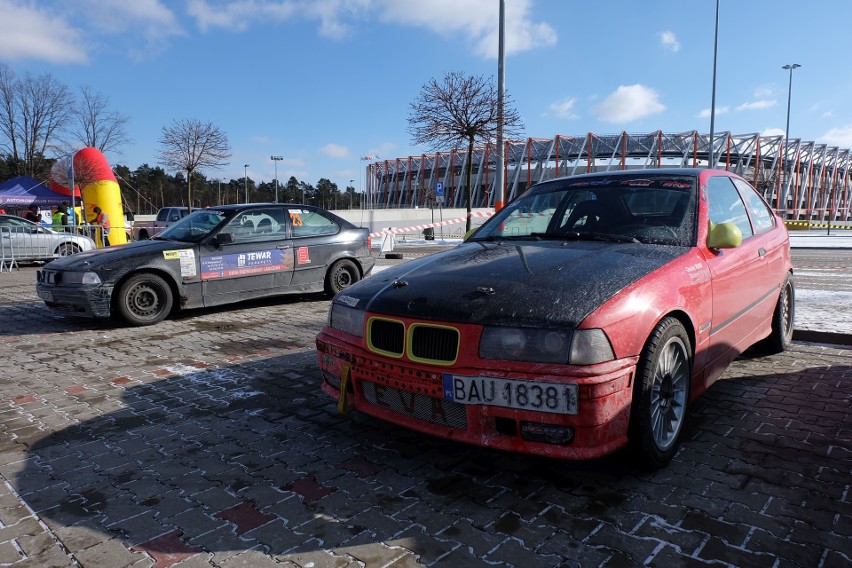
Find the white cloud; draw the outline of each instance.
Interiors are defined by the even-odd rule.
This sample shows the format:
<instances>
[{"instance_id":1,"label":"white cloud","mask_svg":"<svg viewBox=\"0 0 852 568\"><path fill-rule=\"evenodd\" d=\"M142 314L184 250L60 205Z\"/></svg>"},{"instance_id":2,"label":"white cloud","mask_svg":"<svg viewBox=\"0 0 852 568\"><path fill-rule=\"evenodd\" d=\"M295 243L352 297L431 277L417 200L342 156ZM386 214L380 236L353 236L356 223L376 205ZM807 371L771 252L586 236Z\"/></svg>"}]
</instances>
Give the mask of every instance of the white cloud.
<instances>
[{"instance_id":1,"label":"white cloud","mask_svg":"<svg viewBox=\"0 0 852 568\"><path fill-rule=\"evenodd\" d=\"M665 31L658 34L661 39L661 42L664 48L675 53L680 50L681 46L676 36L673 32L669 31Z\"/></svg>"},{"instance_id":2,"label":"white cloud","mask_svg":"<svg viewBox=\"0 0 852 568\"><path fill-rule=\"evenodd\" d=\"M716 107L715 112L716 116L726 114L730 112L730 106L722 106L720 107ZM711 114L711 108L707 108L701 110L697 116L699 118L709 118Z\"/></svg>"},{"instance_id":3,"label":"white cloud","mask_svg":"<svg viewBox=\"0 0 852 568\"><path fill-rule=\"evenodd\" d=\"M14 60L31 59L47 61L55 63L80 63L88 60L82 32L64 20L45 10L40 10L33 5L19 4L9 0L0 0L0 21L6 22L0 35L0 60Z\"/></svg>"},{"instance_id":4,"label":"white cloud","mask_svg":"<svg viewBox=\"0 0 852 568\"><path fill-rule=\"evenodd\" d=\"M204 31L214 28L220 28L232 31L245 31L251 23L270 20L277 21L285 21L292 18L305 9L304 2L274 2L259 0L236 0L223 3L219 2L213 4L207 0L190 0L187 5L187 13L196 20L198 27ZM325 2L318 1L314 4L325 4Z\"/></svg>"},{"instance_id":5,"label":"white cloud","mask_svg":"<svg viewBox=\"0 0 852 568\"><path fill-rule=\"evenodd\" d=\"M440 35L466 38L476 54L488 58L496 58L498 43L498 3L488 0L432 0L425 2L390 0L292 0L285 2L266 0L233 0L223 3L210 0L190 0L186 10L196 21L200 29L219 28L240 31L248 29L253 23L272 20L280 22L299 18L317 22L320 35L333 38L343 38L352 34L355 27L373 17L385 23L426 29ZM506 5L506 25L505 52L510 54L556 44L557 32L547 22L533 22L530 17L532 0L514 0Z\"/></svg>"},{"instance_id":6,"label":"white cloud","mask_svg":"<svg viewBox=\"0 0 852 568\"><path fill-rule=\"evenodd\" d=\"M852 125L848 125L844 126L833 128L819 138L820 141L832 146L838 146L844 148L852 148Z\"/></svg>"},{"instance_id":7,"label":"white cloud","mask_svg":"<svg viewBox=\"0 0 852 568\"><path fill-rule=\"evenodd\" d=\"M736 110L740 111L755 110L762 110L767 109L773 107L777 104L777 100L771 100L763 99L765 100L760 100L744 103L736 107Z\"/></svg>"},{"instance_id":8,"label":"white cloud","mask_svg":"<svg viewBox=\"0 0 852 568\"><path fill-rule=\"evenodd\" d=\"M159 0L135 0L131 3L124 0L84 0L77 5L86 22L101 34L131 38L129 43L134 46L129 51L135 59L146 59L163 52L169 47L168 41L171 37L186 35L173 11Z\"/></svg>"},{"instance_id":9,"label":"white cloud","mask_svg":"<svg viewBox=\"0 0 852 568\"><path fill-rule=\"evenodd\" d=\"M552 103L549 108L551 112L559 118L570 119L575 119L580 117L575 113L573 108L576 101L576 98L569 98L558 102Z\"/></svg>"},{"instance_id":10,"label":"white cloud","mask_svg":"<svg viewBox=\"0 0 852 568\"><path fill-rule=\"evenodd\" d=\"M320 150L323 155L335 158L346 158L350 156L350 153L348 147L332 143L328 143Z\"/></svg>"},{"instance_id":11,"label":"white cloud","mask_svg":"<svg viewBox=\"0 0 852 568\"><path fill-rule=\"evenodd\" d=\"M832 118L834 117L834 113L832 110L828 110L821 114L822 118Z\"/></svg>"},{"instance_id":12,"label":"white cloud","mask_svg":"<svg viewBox=\"0 0 852 568\"><path fill-rule=\"evenodd\" d=\"M759 134L762 136L768 137L773 136L785 136L785 130L778 128L768 128Z\"/></svg>"},{"instance_id":13,"label":"white cloud","mask_svg":"<svg viewBox=\"0 0 852 568\"><path fill-rule=\"evenodd\" d=\"M603 121L616 123L633 121L664 111L666 107L659 101L659 95L655 90L640 84L626 86L620 86L601 103L593 108L593 112Z\"/></svg>"}]
</instances>

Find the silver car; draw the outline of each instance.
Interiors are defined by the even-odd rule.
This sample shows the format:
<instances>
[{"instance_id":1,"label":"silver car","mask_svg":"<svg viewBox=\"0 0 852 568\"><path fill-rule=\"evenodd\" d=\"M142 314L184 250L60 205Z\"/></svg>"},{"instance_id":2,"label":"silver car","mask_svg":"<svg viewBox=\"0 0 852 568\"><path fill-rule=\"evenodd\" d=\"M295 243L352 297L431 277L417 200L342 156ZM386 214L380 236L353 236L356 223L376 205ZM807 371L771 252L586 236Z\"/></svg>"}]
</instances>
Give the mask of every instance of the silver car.
<instances>
[{"instance_id":1,"label":"silver car","mask_svg":"<svg viewBox=\"0 0 852 568\"><path fill-rule=\"evenodd\" d=\"M91 238L72 232L54 231L43 226L13 215L0 215L0 257L4 262L49 260L96 248L95 242Z\"/></svg>"}]
</instances>

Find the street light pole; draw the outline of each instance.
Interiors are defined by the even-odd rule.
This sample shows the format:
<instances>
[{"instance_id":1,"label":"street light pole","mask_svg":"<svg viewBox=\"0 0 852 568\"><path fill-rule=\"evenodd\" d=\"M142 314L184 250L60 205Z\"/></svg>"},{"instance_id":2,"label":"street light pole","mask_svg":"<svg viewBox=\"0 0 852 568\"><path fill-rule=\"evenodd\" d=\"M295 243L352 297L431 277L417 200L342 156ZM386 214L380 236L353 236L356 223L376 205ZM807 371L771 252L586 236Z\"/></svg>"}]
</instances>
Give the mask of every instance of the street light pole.
<instances>
[{"instance_id":1,"label":"street light pole","mask_svg":"<svg viewBox=\"0 0 852 568\"><path fill-rule=\"evenodd\" d=\"M782 156L782 167L786 166L786 156L788 153L790 116L791 101L792 81L792 76L793 70L802 66L798 64L787 64L781 68L789 71L788 93L787 109L784 148L784 156ZM786 167L782 170L782 188L789 183L789 176L787 176L787 170Z\"/></svg>"},{"instance_id":2,"label":"street light pole","mask_svg":"<svg viewBox=\"0 0 852 568\"><path fill-rule=\"evenodd\" d=\"M715 23L713 64L711 101L710 122L709 148L708 163L708 167L713 168L715 164L714 157L714 132L715 110L716 88L717 51L718 41L719 5L719 0L716 0Z\"/></svg>"},{"instance_id":3,"label":"street light pole","mask_svg":"<svg viewBox=\"0 0 852 568\"><path fill-rule=\"evenodd\" d=\"M245 164L244 167L244 183L245 199L245 203L249 203L249 195L247 181L247 169L249 166L249 164Z\"/></svg>"},{"instance_id":4,"label":"street light pole","mask_svg":"<svg viewBox=\"0 0 852 568\"><path fill-rule=\"evenodd\" d=\"M273 155L269 158L274 161L275 167L275 180L274 184L275 190L275 203L278 203L278 195L277 172L277 163L282 160L283 160L283 156L277 155Z\"/></svg>"},{"instance_id":5,"label":"street light pole","mask_svg":"<svg viewBox=\"0 0 852 568\"><path fill-rule=\"evenodd\" d=\"M354 179L350 179L349 182L349 186L351 187L351 191L348 191L349 195L350 206L350 210L353 208L352 203L354 195L354 184L353 186Z\"/></svg>"}]
</instances>

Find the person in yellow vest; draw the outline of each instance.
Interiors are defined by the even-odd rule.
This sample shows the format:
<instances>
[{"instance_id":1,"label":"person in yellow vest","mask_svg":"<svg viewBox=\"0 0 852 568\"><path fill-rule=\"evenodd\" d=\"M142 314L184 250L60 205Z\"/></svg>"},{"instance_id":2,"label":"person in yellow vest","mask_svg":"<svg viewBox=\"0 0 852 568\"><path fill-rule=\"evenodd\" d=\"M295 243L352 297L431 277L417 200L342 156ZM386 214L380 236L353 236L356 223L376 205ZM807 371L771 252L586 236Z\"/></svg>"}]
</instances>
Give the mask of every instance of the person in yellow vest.
<instances>
[{"instance_id":1,"label":"person in yellow vest","mask_svg":"<svg viewBox=\"0 0 852 568\"><path fill-rule=\"evenodd\" d=\"M60 231L67 230L68 219L67 212L67 206L62 203L52 215L52 227L54 231Z\"/></svg>"},{"instance_id":2,"label":"person in yellow vest","mask_svg":"<svg viewBox=\"0 0 852 568\"><path fill-rule=\"evenodd\" d=\"M110 245L108 238L111 226L109 218L107 214L100 209L102 208L95 206L92 211L97 215L91 222L100 226L102 230L102 239L105 247L111 246Z\"/></svg>"}]
</instances>

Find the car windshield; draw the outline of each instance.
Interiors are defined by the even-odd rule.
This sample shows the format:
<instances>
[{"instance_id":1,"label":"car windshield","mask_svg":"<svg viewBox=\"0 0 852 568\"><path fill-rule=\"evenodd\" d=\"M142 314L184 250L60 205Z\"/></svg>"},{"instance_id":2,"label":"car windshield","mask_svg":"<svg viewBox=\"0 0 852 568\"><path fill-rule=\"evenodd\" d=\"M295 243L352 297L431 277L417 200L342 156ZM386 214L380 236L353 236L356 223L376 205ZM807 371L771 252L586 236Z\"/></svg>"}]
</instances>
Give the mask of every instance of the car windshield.
<instances>
[{"instance_id":1,"label":"car windshield","mask_svg":"<svg viewBox=\"0 0 852 568\"><path fill-rule=\"evenodd\" d=\"M156 236L155 239L185 242L199 242L203 239L215 228L233 213L211 209L200 209L194 211L185 217L171 225Z\"/></svg>"},{"instance_id":2,"label":"car windshield","mask_svg":"<svg viewBox=\"0 0 852 568\"><path fill-rule=\"evenodd\" d=\"M525 239L602 240L616 242L633 242L694 247L696 235L695 178L681 175L627 176L626 175L572 178L540 184L509 204L483 225L470 239L474 241L489 240Z\"/></svg>"}]
</instances>

